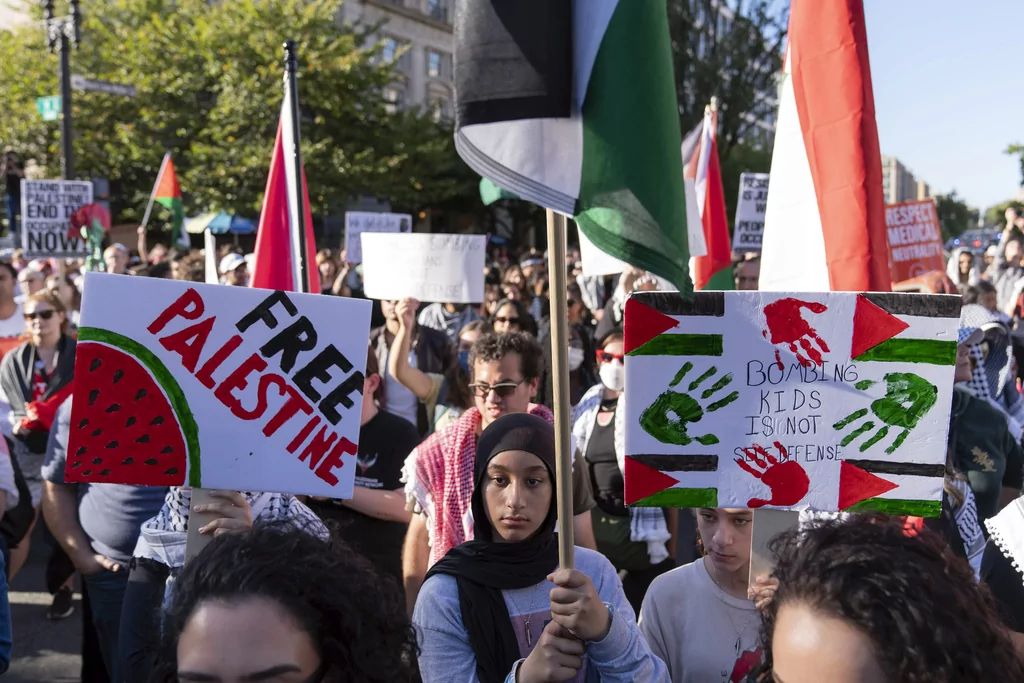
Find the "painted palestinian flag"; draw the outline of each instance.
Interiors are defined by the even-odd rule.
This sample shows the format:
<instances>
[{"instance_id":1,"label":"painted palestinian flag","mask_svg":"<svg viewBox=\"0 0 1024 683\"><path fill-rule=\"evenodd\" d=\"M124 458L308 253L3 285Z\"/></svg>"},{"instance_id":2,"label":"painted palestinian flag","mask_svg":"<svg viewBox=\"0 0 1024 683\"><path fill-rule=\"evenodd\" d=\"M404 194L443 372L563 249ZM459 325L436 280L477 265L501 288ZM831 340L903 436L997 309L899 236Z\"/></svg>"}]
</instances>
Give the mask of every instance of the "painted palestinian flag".
<instances>
[{"instance_id":1,"label":"painted palestinian flag","mask_svg":"<svg viewBox=\"0 0 1024 683\"><path fill-rule=\"evenodd\" d=\"M877 510L892 514L936 516L940 511L961 299L955 296L881 293L839 293L697 292L690 301L672 293L637 293L627 301L625 311L626 386L625 493L627 505L686 507L740 507L832 511Z\"/></svg>"},{"instance_id":2,"label":"painted palestinian flag","mask_svg":"<svg viewBox=\"0 0 1024 683\"><path fill-rule=\"evenodd\" d=\"M692 288L689 276L683 177L679 153L681 141L665 3L657 0L595 0L574 15L572 0L482 0L458 3L455 21L456 144L461 158L480 175L525 200L573 217L582 231L601 250L621 260L664 277L688 295Z\"/></svg>"},{"instance_id":3,"label":"painted palestinian flag","mask_svg":"<svg viewBox=\"0 0 1024 683\"><path fill-rule=\"evenodd\" d=\"M164 156L153 192L153 200L168 209L172 215L172 243L187 248L191 243L184 227L184 212L180 188L171 154L167 152Z\"/></svg>"}]
</instances>

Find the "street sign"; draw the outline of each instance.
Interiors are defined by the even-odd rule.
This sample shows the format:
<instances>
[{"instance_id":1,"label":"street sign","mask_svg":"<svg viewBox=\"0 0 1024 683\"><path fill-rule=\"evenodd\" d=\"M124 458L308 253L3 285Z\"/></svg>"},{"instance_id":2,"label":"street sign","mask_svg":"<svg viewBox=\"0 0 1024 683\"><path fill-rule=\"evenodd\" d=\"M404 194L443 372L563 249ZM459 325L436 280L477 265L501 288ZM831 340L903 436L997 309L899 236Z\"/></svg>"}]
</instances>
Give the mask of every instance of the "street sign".
<instances>
[{"instance_id":1,"label":"street sign","mask_svg":"<svg viewBox=\"0 0 1024 683\"><path fill-rule=\"evenodd\" d=\"M41 115L44 121L54 121L59 118L62 108L62 101L60 96L51 96L47 97L36 98L37 109Z\"/></svg>"},{"instance_id":2,"label":"street sign","mask_svg":"<svg viewBox=\"0 0 1024 683\"><path fill-rule=\"evenodd\" d=\"M76 90L98 92L132 98L136 96L136 88L132 85L118 83L95 79L88 78L78 75L71 75L71 87Z\"/></svg>"}]
</instances>

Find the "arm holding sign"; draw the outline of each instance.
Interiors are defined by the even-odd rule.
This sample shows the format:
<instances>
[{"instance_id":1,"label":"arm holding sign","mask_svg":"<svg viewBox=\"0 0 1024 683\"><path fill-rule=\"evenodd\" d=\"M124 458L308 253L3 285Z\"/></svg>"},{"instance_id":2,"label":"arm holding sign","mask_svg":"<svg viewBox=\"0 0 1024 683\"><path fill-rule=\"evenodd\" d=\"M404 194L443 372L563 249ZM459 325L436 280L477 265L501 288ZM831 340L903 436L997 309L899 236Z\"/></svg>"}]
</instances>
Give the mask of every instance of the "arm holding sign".
<instances>
[{"instance_id":1,"label":"arm holding sign","mask_svg":"<svg viewBox=\"0 0 1024 683\"><path fill-rule=\"evenodd\" d=\"M420 589L423 583L428 567L430 554L429 535L426 516L422 514L417 514L412 516L404 543L402 560L403 568L403 580L406 596L408 613L412 615Z\"/></svg>"},{"instance_id":2,"label":"arm holding sign","mask_svg":"<svg viewBox=\"0 0 1024 683\"><path fill-rule=\"evenodd\" d=\"M433 391L433 383L427 374L418 369L411 366L408 359L413 336L415 332L415 315L420 303L416 300L409 297L396 303L396 312L399 322L399 328L391 347L388 359L388 373L395 379L408 389L422 401L426 400Z\"/></svg>"}]
</instances>

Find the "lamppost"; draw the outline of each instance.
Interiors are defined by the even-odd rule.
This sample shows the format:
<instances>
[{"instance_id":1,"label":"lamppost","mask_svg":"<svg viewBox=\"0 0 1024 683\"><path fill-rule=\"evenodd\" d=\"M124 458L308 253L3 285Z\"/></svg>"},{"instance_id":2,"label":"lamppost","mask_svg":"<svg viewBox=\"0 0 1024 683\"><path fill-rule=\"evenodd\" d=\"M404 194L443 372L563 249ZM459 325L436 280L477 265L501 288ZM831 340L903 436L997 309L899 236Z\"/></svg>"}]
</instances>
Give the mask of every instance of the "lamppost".
<instances>
[{"instance_id":1,"label":"lamppost","mask_svg":"<svg viewBox=\"0 0 1024 683\"><path fill-rule=\"evenodd\" d=\"M79 8L79 0L69 0L70 8L70 16L54 17L54 0L44 0L45 17L48 45L51 52L57 51L60 59L59 75L62 110L61 124L62 178L71 180L74 176L74 165L72 141L72 91L71 84L70 51L72 46L77 48L79 41L79 31L81 20Z\"/></svg>"}]
</instances>

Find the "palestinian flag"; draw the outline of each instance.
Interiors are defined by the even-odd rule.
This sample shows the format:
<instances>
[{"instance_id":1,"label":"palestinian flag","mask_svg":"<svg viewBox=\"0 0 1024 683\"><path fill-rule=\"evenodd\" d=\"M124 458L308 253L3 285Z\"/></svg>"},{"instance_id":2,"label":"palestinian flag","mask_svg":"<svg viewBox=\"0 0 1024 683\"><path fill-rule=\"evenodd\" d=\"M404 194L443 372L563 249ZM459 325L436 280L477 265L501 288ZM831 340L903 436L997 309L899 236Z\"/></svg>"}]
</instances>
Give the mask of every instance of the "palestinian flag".
<instances>
[{"instance_id":1,"label":"palestinian flag","mask_svg":"<svg viewBox=\"0 0 1024 683\"><path fill-rule=\"evenodd\" d=\"M164 156L153 192L153 200L168 209L172 215L172 244L188 248L190 241L184 227L184 212L180 188L172 158L168 151Z\"/></svg>"},{"instance_id":2,"label":"palestinian flag","mask_svg":"<svg viewBox=\"0 0 1024 683\"><path fill-rule=\"evenodd\" d=\"M457 4L455 25L456 144L460 156L477 173L524 200L573 217L584 234L602 251L667 279L687 295L692 289L688 271L686 213L679 151L681 140L665 3L657 0L596 0L574 15L572 0L479 0Z\"/></svg>"},{"instance_id":3,"label":"palestinian flag","mask_svg":"<svg viewBox=\"0 0 1024 683\"><path fill-rule=\"evenodd\" d=\"M626 301L624 330L626 359L625 414L625 500L628 505L659 507L739 507L831 511L878 511L899 515L936 516L940 513L961 299L957 296L883 293L836 293L696 292L689 301L674 293L636 293Z\"/></svg>"},{"instance_id":4,"label":"palestinian flag","mask_svg":"<svg viewBox=\"0 0 1024 683\"><path fill-rule=\"evenodd\" d=\"M786 291L887 291L891 289L880 155L862 0L793 0L790 11L788 42L764 228L760 280L761 290Z\"/></svg>"},{"instance_id":5,"label":"palestinian flag","mask_svg":"<svg viewBox=\"0 0 1024 683\"><path fill-rule=\"evenodd\" d=\"M691 273L695 290L734 290L733 274L731 267L731 244L716 140L717 122L717 110L713 105L705 109L704 119L684 140L682 147L685 180L687 193L688 226L697 226L696 230L690 230L691 262ZM694 249L695 242L703 247L698 251ZM696 214L697 222L691 214Z\"/></svg>"}]
</instances>

